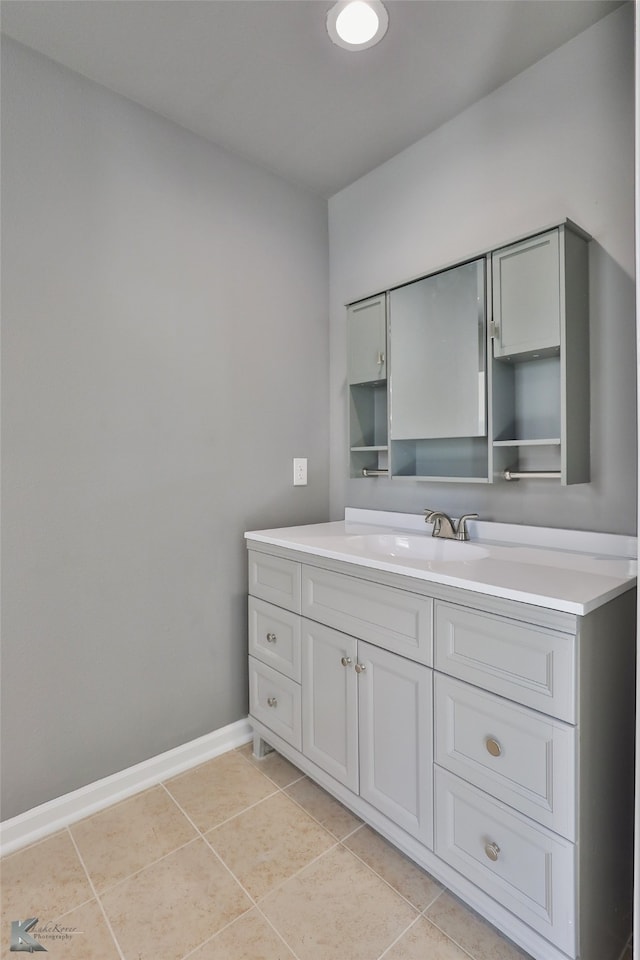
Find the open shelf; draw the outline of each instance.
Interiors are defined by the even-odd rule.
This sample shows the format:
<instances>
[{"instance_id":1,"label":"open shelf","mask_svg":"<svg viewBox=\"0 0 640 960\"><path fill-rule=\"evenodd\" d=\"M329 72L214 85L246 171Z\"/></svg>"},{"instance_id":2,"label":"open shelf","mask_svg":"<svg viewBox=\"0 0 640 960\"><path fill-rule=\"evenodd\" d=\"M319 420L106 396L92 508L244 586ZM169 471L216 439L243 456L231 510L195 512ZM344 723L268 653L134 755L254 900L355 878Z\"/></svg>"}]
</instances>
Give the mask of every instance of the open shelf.
<instances>
[{"instance_id":1,"label":"open shelf","mask_svg":"<svg viewBox=\"0 0 640 960\"><path fill-rule=\"evenodd\" d=\"M426 479L447 481L488 482L488 458L486 437L471 438L448 438L405 440L392 440L390 448L392 472L394 477L411 477L415 479Z\"/></svg>"},{"instance_id":2,"label":"open shelf","mask_svg":"<svg viewBox=\"0 0 640 960\"><path fill-rule=\"evenodd\" d=\"M388 445L365 445L363 446L353 446L350 448L352 453L355 452L379 452L388 450Z\"/></svg>"},{"instance_id":3,"label":"open shelf","mask_svg":"<svg viewBox=\"0 0 640 960\"><path fill-rule=\"evenodd\" d=\"M553 438L531 439L518 439L498 440L493 443L494 447L510 447L533 446L561 446L561 440L558 436Z\"/></svg>"}]
</instances>

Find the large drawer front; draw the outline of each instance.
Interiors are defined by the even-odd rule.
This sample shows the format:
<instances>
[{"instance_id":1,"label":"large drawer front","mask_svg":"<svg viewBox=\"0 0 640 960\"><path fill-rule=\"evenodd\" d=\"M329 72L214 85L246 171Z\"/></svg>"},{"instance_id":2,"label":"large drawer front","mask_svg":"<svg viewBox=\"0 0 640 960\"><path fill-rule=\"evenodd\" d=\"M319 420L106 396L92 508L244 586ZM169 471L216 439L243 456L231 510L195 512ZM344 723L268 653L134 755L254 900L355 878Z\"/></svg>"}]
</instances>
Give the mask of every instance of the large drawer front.
<instances>
[{"instance_id":1,"label":"large drawer front","mask_svg":"<svg viewBox=\"0 0 640 960\"><path fill-rule=\"evenodd\" d=\"M490 614L483 613L437 601L435 615L435 667L439 670L566 721L575 723L575 637Z\"/></svg>"},{"instance_id":2,"label":"large drawer front","mask_svg":"<svg viewBox=\"0 0 640 960\"><path fill-rule=\"evenodd\" d=\"M249 653L253 656L294 680L300 683L301 673L301 665L300 642L301 628L299 615L290 612L254 597L249 597L248 607L249 621Z\"/></svg>"},{"instance_id":3,"label":"large drawer front","mask_svg":"<svg viewBox=\"0 0 640 960\"><path fill-rule=\"evenodd\" d=\"M253 657L249 657L250 714L269 728L296 749L301 750L302 741L301 734L301 686Z\"/></svg>"},{"instance_id":4,"label":"large drawer front","mask_svg":"<svg viewBox=\"0 0 640 960\"><path fill-rule=\"evenodd\" d=\"M571 956L575 956L575 905L574 890L575 870L573 845L538 826L460 779L435 767L435 850L440 857L533 928Z\"/></svg>"},{"instance_id":5,"label":"large drawer front","mask_svg":"<svg viewBox=\"0 0 640 960\"><path fill-rule=\"evenodd\" d=\"M433 603L431 599L393 588L325 570L302 565L302 611L304 616L333 627L341 631L427 665L432 665L432 629Z\"/></svg>"},{"instance_id":6,"label":"large drawer front","mask_svg":"<svg viewBox=\"0 0 640 960\"><path fill-rule=\"evenodd\" d=\"M575 840L575 728L440 674L435 675L435 754L437 763L570 840Z\"/></svg>"},{"instance_id":7,"label":"large drawer front","mask_svg":"<svg viewBox=\"0 0 640 960\"><path fill-rule=\"evenodd\" d=\"M248 562L249 572L249 593L253 596L260 598L296 613L300 613L300 583L301 565L297 562L283 558L273 556L250 550Z\"/></svg>"}]
</instances>

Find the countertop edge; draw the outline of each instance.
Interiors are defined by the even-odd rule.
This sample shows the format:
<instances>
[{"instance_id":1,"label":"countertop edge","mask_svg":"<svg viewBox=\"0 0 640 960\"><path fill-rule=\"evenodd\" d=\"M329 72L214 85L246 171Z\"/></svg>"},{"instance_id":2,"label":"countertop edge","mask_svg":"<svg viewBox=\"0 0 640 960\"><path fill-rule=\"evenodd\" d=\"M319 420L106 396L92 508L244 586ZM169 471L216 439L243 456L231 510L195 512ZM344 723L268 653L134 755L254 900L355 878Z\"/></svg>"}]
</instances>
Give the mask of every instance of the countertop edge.
<instances>
[{"instance_id":1,"label":"countertop edge","mask_svg":"<svg viewBox=\"0 0 640 960\"><path fill-rule=\"evenodd\" d=\"M605 578L609 581L597 596L593 596L583 602L496 583L490 583L471 578L467 579L452 574L406 566L398 562L386 562L383 558L357 557L350 553L305 542L293 535L293 530L304 530L305 524L299 527L281 528L277 530L249 531L244 534L248 548L252 542L275 546L305 554L353 564L371 570L378 570L399 576L412 577L423 581L477 593L481 595L519 602L575 615L583 616L630 590L636 586L636 578L631 576L612 584L611 577ZM368 516L353 517L352 522L374 522L375 511L357 511ZM277 536L290 529L292 536ZM325 526L322 524L309 524L308 527ZM403 526L403 530L420 528ZM388 522L382 525L389 528L393 525ZM425 521L420 517L423 530ZM400 515L386 515L395 517Z\"/></svg>"}]
</instances>

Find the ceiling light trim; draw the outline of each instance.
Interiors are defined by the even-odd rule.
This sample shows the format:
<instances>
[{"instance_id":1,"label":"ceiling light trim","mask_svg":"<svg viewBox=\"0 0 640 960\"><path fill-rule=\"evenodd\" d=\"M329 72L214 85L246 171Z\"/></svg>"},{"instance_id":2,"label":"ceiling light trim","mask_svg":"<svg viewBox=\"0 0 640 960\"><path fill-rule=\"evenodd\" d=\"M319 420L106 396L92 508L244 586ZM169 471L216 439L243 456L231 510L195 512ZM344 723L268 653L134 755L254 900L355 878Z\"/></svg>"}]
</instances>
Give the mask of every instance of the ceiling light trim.
<instances>
[{"instance_id":1,"label":"ceiling light trim","mask_svg":"<svg viewBox=\"0 0 640 960\"><path fill-rule=\"evenodd\" d=\"M368 49L380 42L387 32L389 19L388 13L381 0L341 0L332 6L328 12L326 23L328 33L333 43L346 50L357 51ZM359 7L366 17L366 8L377 17L377 28L372 35L367 35L363 41L359 42L345 38L343 26L345 17L340 14L347 14L351 11L356 12ZM343 23L337 23L340 17ZM338 30L342 30L342 35Z\"/></svg>"}]
</instances>

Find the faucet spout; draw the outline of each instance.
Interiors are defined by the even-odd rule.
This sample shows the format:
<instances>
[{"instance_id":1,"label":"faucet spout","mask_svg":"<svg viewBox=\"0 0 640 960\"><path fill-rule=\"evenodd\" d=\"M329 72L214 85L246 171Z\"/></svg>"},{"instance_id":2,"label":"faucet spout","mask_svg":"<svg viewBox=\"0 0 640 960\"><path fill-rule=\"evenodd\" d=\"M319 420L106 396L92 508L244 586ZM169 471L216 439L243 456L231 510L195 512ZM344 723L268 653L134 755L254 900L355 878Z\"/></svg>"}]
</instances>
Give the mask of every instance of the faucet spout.
<instances>
[{"instance_id":1,"label":"faucet spout","mask_svg":"<svg viewBox=\"0 0 640 960\"><path fill-rule=\"evenodd\" d=\"M425 523L433 523L432 536L437 538L452 539L466 542L469 538L467 526L467 520L479 518L477 514L464 514L458 521L457 525L448 515L441 511L425 509Z\"/></svg>"},{"instance_id":2,"label":"faucet spout","mask_svg":"<svg viewBox=\"0 0 640 960\"><path fill-rule=\"evenodd\" d=\"M449 516L441 511L425 510L425 523L433 522L433 527L432 536L437 538L456 539L456 531L453 522Z\"/></svg>"}]
</instances>

